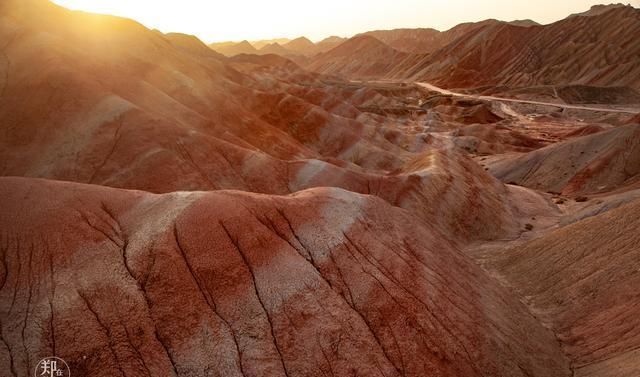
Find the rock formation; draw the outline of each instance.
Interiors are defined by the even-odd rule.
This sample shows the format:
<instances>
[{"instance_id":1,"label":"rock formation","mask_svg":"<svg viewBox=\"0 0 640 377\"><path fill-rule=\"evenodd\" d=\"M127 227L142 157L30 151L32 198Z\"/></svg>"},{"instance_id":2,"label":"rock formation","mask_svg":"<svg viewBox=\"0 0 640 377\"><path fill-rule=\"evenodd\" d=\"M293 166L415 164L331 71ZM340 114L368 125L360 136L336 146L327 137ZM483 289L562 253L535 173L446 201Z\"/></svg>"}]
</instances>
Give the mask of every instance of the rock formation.
<instances>
[{"instance_id":1,"label":"rock formation","mask_svg":"<svg viewBox=\"0 0 640 377\"><path fill-rule=\"evenodd\" d=\"M32 376L40 360L53 355L66 361L73 376L476 376L480 377L633 376L639 371L637 220L640 207L640 126L634 101L634 43L623 30L634 30L637 11L624 6L593 10L544 27L527 21L462 24L446 32L409 30L377 31L345 40L335 37L316 44L305 39L264 41L208 47L194 36L150 30L133 20L70 11L43 0L5 0L0 8L0 372L13 377ZM403 80L388 81L389 72L400 72L411 61L415 78L449 75L451 84L488 84L461 94ZM502 75L488 74L502 64L518 63L524 47L545 58L524 63L528 76L512 70ZM554 39L555 52L539 48L561 27L576 31L571 37ZM617 40L604 48L599 38L576 34L589 26ZM571 53L577 69L564 67L560 56L574 43L584 54ZM583 56L598 60L580 66ZM502 53L483 55L500 45ZM596 101L597 109L579 105ZM526 100L541 95L546 102Z\"/></svg>"}]
</instances>

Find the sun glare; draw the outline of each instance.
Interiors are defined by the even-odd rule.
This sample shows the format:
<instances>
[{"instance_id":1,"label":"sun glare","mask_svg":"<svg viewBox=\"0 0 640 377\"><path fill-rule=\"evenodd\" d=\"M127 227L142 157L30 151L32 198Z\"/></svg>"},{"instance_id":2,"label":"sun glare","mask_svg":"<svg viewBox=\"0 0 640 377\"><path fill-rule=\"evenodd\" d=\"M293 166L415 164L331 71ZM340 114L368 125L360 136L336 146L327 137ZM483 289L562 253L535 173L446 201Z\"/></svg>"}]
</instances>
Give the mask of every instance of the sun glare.
<instances>
[{"instance_id":1,"label":"sun glare","mask_svg":"<svg viewBox=\"0 0 640 377\"><path fill-rule=\"evenodd\" d=\"M197 35L206 42L252 40L282 37L292 38L304 35L316 41L331 35L349 36L368 30L398 28L429 27L445 30L459 23L494 18L506 20L531 19L541 23L548 23L563 18L568 14L583 11L602 0L541 0L534 3L528 0L451 0L446 2L439 0L406 0L384 1L354 0L328 0L313 3L295 0L276 0L272 1L256 0L217 1L189 0L175 1L161 0L52 0L57 4L73 9L121 16L134 19L151 28L156 28L164 32L180 32ZM640 5L640 0L635 0L636 5Z\"/></svg>"}]
</instances>

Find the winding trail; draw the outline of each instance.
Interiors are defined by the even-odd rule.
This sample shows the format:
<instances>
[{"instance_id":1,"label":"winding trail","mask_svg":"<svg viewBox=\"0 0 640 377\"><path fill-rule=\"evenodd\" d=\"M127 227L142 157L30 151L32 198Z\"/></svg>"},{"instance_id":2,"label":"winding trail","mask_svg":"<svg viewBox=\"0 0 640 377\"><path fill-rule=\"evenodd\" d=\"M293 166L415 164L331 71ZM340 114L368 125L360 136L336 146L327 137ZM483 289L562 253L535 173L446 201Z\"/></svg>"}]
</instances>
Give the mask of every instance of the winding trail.
<instances>
[{"instance_id":1,"label":"winding trail","mask_svg":"<svg viewBox=\"0 0 640 377\"><path fill-rule=\"evenodd\" d=\"M640 108L634 109L622 109L586 106L566 104L517 99L497 97L493 96L485 96L459 93L444 89L425 82L416 82L416 85L432 91L438 92L442 94L465 98L493 101L539 105L557 107L565 109L570 109L603 112L617 113L636 114L640 113Z\"/></svg>"}]
</instances>

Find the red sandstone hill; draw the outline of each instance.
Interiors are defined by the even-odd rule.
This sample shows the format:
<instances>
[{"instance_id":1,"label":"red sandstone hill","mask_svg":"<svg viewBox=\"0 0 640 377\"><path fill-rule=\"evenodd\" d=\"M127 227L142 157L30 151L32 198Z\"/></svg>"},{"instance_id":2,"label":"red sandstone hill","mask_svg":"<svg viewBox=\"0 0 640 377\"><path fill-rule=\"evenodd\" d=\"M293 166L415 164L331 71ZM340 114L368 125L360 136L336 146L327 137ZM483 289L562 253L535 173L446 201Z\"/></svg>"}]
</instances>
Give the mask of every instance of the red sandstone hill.
<instances>
[{"instance_id":1,"label":"red sandstone hill","mask_svg":"<svg viewBox=\"0 0 640 377\"><path fill-rule=\"evenodd\" d=\"M436 41L437 43L435 47L430 50L434 52L448 45L453 42L457 39L465 35L470 34L475 31L487 26L492 26L501 24L505 24L505 22L493 19L483 20L485 21L463 23L455 26L448 30L440 33Z\"/></svg>"},{"instance_id":2,"label":"red sandstone hill","mask_svg":"<svg viewBox=\"0 0 640 377\"><path fill-rule=\"evenodd\" d=\"M0 368L26 375L43 355L55 354L67 361L76 376L148 375L185 376L210 374L224 376L260 375L281 376L315 375L420 376L435 374L446 376L570 376L570 370L552 333L542 327L523 305L427 223L376 198L328 188L310 190L283 197L231 192L153 194L31 179L0 178L0 218L3 265L0 310L2 321Z\"/></svg>"},{"instance_id":3,"label":"red sandstone hill","mask_svg":"<svg viewBox=\"0 0 640 377\"><path fill-rule=\"evenodd\" d=\"M271 43L273 44L268 44L259 49L257 53L260 54L277 54L283 56L289 55L294 53L281 45L277 43Z\"/></svg>"},{"instance_id":4,"label":"red sandstone hill","mask_svg":"<svg viewBox=\"0 0 640 377\"><path fill-rule=\"evenodd\" d=\"M453 28L444 32L428 28L380 30L364 32L356 36L371 36L383 42L396 50L407 53L422 54L433 52L445 46L464 34L488 24L504 23L497 20L487 20L481 22L460 24ZM278 54L285 57L295 55L312 56L318 53L325 52L338 46L349 39L333 36L316 43L314 43L305 37L300 37L293 40L285 39L279 39L251 42L247 41L211 43L209 47L226 56L234 56L240 54ZM530 20L523 20L505 23L515 25L528 27L537 24Z\"/></svg>"},{"instance_id":5,"label":"red sandstone hill","mask_svg":"<svg viewBox=\"0 0 640 377\"><path fill-rule=\"evenodd\" d=\"M312 187L329 185L379 197L392 204L410 210L461 240L492 239L516 235L527 214L519 209L518 196L452 147L427 148L428 139L398 133L398 123L361 113L356 107L382 96L373 90L327 89L319 83L326 78L308 73L286 59L268 56L225 59L203 58L199 53L131 21L105 16L83 15L52 7L52 11L32 18L39 8L20 6L1 13L12 24L21 27L21 33L2 29L2 38L12 42L3 50L10 62L5 96L0 99L0 121L4 128L0 138L0 172L4 175L47 178L158 192L228 189L274 194L285 194ZM96 22L119 25L111 34L92 30ZM42 70L33 70L42 60L54 62ZM44 32L48 43L39 43ZM416 150L408 151L410 141ZM448 200L436 199L445 194Z\"/></svg>"},{"instance_id":6,"label":"red sandstone hill","mask_svg":"<svg viewBox=\"0 0 640 377\"><path fill-rule=\"evenodd\" d=\"M394 66L407 57L408 54L399 51L389 46L372 36L363 35L354 37L343 43L331 50L314 57L306 67L309 70L326 74L339 75L352 78L378 78L382 76Z\"/></svg>"},{"instance_id":7,"label":"red sandstone hill","mask_svg":"<svg viewBox=\"0 0 640 377\"><path fill-rule=\"evenodd\" d=\"M434 29L425 28L427 29L402 29L384 30L370 31L359 35L371 36L383 42L396 50L409 53L426 53L431 52L440 47L440 32Z\"/></svg>"},{"instance_id":8,"label":"red sandstone hill","mask_svg":"<svg viewBox=\"0 0 640 377\"><path fill-rule=\"evenodd\" d=\"M512 182L539 190L565 193L571 195L603 192L614 190L636 181L640 176L640 125L633 124L577 138L518 156L506 155L490 164L490 172L505 182Z\"/></svg>"},{"instance_id":9,"label":"red sandstone hill","mask_svg":"<svg viewBox=\"0 0 640 377\"><path fill-rule=\"evenodd\" d=\"M297 54L306 55L313 55L316 51L316 45L305 37L300 37L289 42L283 45L282 47L287 50Z\"/></svg>"},{"instance_id":10,"label":"red sandstone hill","mask_svg":"<svg viewBox=\"0 0 640 377\"><path fill-rule=\"evenodd\" d=\"M367 32L360 35L374 37L395 50L407 52L401 61L397 61L397 56L374 43L353 42L349 48L343 47L341 57L324 54L312 59L307 67L318 72L338 74L351 78L365 78L353 65L364 63L369 66L378 64L374 72L380 77L431 82L444 87L477 87L489 85L527 86L546 85L569 85L616 86L640 89L640 60L640 44L636 36L640 31L640 11L630 6L614 5L594 7L591 11L569 17L561 21L548 25L541 25L528 21L503 22L494 20L459 25L445 32L440 32L430 29L403 29ZM344 57L350 50L357 51L348 58ZM368 56L363 47L368 45L371 50ZM374 63L368 59L378 58Z\"/></svg>"},{"instance_id":11,"label":"red sandstone hill","mask_svg":"<svg viewBox=\"0 0 640 377\"><path fill-rule=\"evenodd\" d=\"M433 29L427 28L405 29L379 30L362 33L359 35L368 35L376 38L399 51L416 54L426 54L434 52L446 46L460 37L473 31L488 25L504 24L508 24L526 27L538 24L530 20L525 20L506 22L491 19L478 22L463 23L443 32Z\"/></svg>"},{"instance_id":12,"label":"red sandstone hill","mask_svg":"<svg viewBox=\"0 0 640 377\"><path fill-rule=\"evenodd\" d=\"M446 46L461 36L488 25L492 25L504 23L496 20L486 20L480 22L460 24L444 32L442 32L432 29L403 29L381 30L371 31L359 34L355 37L372 37L392 48L398 51L406 53L405 60L398 64L387 67L390 69L381 73L381 75L393 75L398 70L397 76L405 74L412 62L415 64L421 64L427 55ZM314 64L315 59L311 59L309 68L321 72L332 72L336 70L336 66L327 66L327 68ZM362 46L358 54L354 54L350 59L358 61L363 53ZM379 44L373 44L372 42L370 46L373 50L381 48ZM348 40L343 39L338 42L343 43ZM330 59L325 54L324 59Z\"/></svg>"},{"instance_id":13,"label":"red sandstone hill","mask_svg":"<svg viewBox=\"0 0 640 377\"><path fill-rule=\"evenodd\" d=\"M336 36L332 36L327 38L326 38L316 44L316 48L318 53L323 52L325 52L332 49L336 47L347 40L347 38L344 38Z\"/></svg>"},{"instance_id":14,"label":"red sandstone hill","mask_svg":"<svg viewBox=\"0 0 640 377\"><path fill-rule=\"evenodd\" d=\"M594 375L607 368L637 370L634 291L636 206L580 222L629 200L604 198L567 215L545 193L502 183L471 158L470 144L485 152L530 151L548 143L536 137L553 126L532 121L522 113L483 101L430 96L410 85L357 84L306 70L283 56L244 54L228 58L209 50L195 37L155 32L127 19L71 12L41 0L9 0L0 4L0 251L0 369L16 376L30 375L42 355L63 357L72 367L72 375L247 376L501 376L530 377ZM614 189L629 190L628 174L637 176L637 127L575 126L568 120L558 126L563 134L610 130L538 150L550 161L563 160L558 171L572 173L564 159L595 171L572 186L587 191L609 181ZM385 70L373 57L385 57L385 65L404 54L371 37L356 37L326 53L345 63L352 49L369 59L348 67L356 75L375 75ZM485 259L486 271L473 257L475 251L512 241L531 243ZM509 167L518 170L537 152L528 152ZM554 244L572 251L566 261ZM574 268L577 273L567 278L559 268ZM599 248L584 254L584 243ZM549 233L569 222L575 225ZM547 171L536 164L530 171Z\"/></svg>"},{"instance_id":15,"label":"red sandstone hill","mask_svg":"<svg viewBox=\"0 0 640 377\"><path fill-rule=\"evenodd\" d=\"M502 23L490 24L466 34L420 61L409 60L391 72L395 76L428 81L447 87L475 87L486 85L528 86L546 84L583 84L605 86L628 86L636 89L640 88L640 43L636 35L640 34L640 10L627 6L613 6L600 11L593 15L576 15L550 25L525 27Z\"/></svg>"},{"instance_id":16,"label":"red sandstone hill","mask_svg":"<svg viewBox=\"0 0 640 377\"><path fill-rule=\"evenodd\" d=\"M308 65L309 69L320 72L344 75L350 77L352 69L345 68L343 73L340 65L347 64L356 64L352 61L365 62L364 56L371 53L370 58L382 59L397 58L393 52L381 52L385 49L379 43L375 43L368 39L361 39L361 37L372 37L395 50L405 53L403 62L395 61L394 63L380 69L379 76L391 75L398 70L398 66L403 67L398 75L405 74L412 61L418 64L426 57L428 53L436 51L462 36L484 26L500 23L494 19L475 23L464 23L456 26L449 30L442 32L432 29L400 29L372 31L359 34L350 40L336 40L336 47L347 41L349 45L341 47L340 54L344 55L333 64L327 62L332 59L332 55L324 54L311 59ZM355 52L348 59L343 56L348 54L350 50ZM351 41L356 37L360 41ZM363 40L370 41L365 44ZM371 48L370 52L365 49ZM320 59L320 63L315 61ZM326 60L323 64L322 60Z\"/></svg>"},{"instance_id":17,"label":"red sandstone hill","mask_svg":"<svg viewBox=\"0 0 640 377\"><path fill-rule=\"evenodd\" d=\"M602 4L594 5L587 11L579 13L573 14L568 17L585 16L597 16L607 12L612 9L623 8L629 5L629 4L626 5L622 3L613 3L609 4Z\"/></svg>"}]
</instances>

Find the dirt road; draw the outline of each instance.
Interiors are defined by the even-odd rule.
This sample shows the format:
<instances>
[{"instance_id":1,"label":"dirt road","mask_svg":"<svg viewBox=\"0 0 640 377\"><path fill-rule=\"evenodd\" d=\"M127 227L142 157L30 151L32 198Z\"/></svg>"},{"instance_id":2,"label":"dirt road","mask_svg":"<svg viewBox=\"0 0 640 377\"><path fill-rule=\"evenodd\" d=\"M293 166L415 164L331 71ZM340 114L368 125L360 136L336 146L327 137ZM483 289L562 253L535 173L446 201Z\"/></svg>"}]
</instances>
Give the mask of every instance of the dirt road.
<instances>
[{"instance_id":1,"label":"dirt road","mask_svg":"<svg viewBox=\"0 0 640 377\"><path fill-rule=\"evenodd\" d=\"M416 82L416 84L426 89L448 95L459 97L491 101L495 101L513 103L518 103L558 107L560 108L601 112L620 113L636 114L640 113L640 108L636 109L624 109L600 107L567 104L546 102L497 97L493 96L485 96L459 93L437 87L431 84L423 82Z\"/></svg>"}]
</instances>

